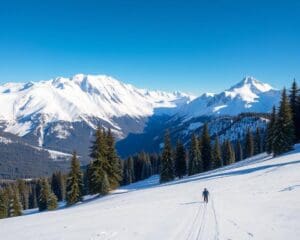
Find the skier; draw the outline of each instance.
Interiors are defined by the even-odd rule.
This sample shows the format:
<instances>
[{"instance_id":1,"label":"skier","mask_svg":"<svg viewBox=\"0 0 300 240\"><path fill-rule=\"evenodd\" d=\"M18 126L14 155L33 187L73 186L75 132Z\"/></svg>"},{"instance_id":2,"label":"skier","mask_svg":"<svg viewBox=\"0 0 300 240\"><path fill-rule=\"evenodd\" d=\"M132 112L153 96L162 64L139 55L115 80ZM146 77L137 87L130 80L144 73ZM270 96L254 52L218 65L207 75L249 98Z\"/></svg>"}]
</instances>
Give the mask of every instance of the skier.
<instances>
[{"instance_id":1,"label":"skier","mask_svg":"<svg viewBox=\"0 0 300 240\"><path fill-rule=\"evenodd\" d=\"M207 189L205 187L202 194L203 196L205 204L206 203L208 203L208 197L209 193Z\"/></svg>"}]
</instances>

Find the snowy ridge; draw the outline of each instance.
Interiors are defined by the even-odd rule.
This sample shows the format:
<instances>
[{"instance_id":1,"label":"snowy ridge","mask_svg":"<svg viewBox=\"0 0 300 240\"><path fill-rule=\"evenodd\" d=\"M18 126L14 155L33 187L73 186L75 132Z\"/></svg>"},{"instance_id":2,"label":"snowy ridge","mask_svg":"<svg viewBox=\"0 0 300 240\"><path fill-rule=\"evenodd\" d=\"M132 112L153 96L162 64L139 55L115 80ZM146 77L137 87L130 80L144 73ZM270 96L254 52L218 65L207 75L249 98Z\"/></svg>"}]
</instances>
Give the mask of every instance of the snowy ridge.
<instances>
[{"instance_id":1,"label":"snowy ridge","mask_svg":"<svg viewBox=\"0 0 300 240\"><path fill-rule=\"evenodd\" d=\"M6 131L22 136L25 135L32 130L32 122L37 121L42 122L42 125L46 124L50 122L61 121L73 122L78 121L87 121L91 126L94 124L87 119L92 118L99 118L109 123L117 129L118 125L112 120L115 117L127 116L137 118L150 116L154 114L155 109L166 108L170 108L174 109L190 101L192 96L179 92L171 93L156 91L150 91L136 88L129 84L125 84L111 77L103 75L88 75L78 74L70 78L59 77L51 80L38 82L30 82L25 84L19 83L8 83L0 86L0 102L6 104L1 104L0 119L9 122ZM62 133L62 137L68 133ZM42 131L44 126L41 126Z\"/></svg>"},{"instance_id":2,"label":"snowy ridge","mask_svg":"<svg viewBox=\"0 0 300 240\"><path fill-rule=\"evenodd\" d=\"M90 195L85 202L70 208L63 208L59 210L40 213L30 212L27 216L11 218L1 220L0 236L5 236L7 240L29 239L34 240L71 240L110 239L127 240L131 239L144 240L160 239L169 240L179 239L186 240L202 239L209 240L226 240L231 239L246 240L250 239L257 240L267 239L278 240L286 239L293 240L298 240L300 233L300 174L300 144L293 152L274 158L264 153L234 164L212 171L188 177L161 185L157 184L159 180L157 175L145 180L125 187L105 197L92 199ZM208 205L202 202L201 192L205 186L210 192Z\"/></svg>"},{"instance_id":3,"label":"snowy ridge","mask_svg":"<svg viewBox=\"0 0 300 240\"><path fill-rule=\"evenodd\" d=\"M268 84L260 82L252 77L245 77L242 81L228 89L218 94L204 94L185 105L181 108L178 114L180 116L184 116L188 119L195 117L203 116L220 115L236 115L243 112L267 112L271 111L272 106L278 104L280 96L280 91L273 88Z\"/></svg>"}]
</instances>

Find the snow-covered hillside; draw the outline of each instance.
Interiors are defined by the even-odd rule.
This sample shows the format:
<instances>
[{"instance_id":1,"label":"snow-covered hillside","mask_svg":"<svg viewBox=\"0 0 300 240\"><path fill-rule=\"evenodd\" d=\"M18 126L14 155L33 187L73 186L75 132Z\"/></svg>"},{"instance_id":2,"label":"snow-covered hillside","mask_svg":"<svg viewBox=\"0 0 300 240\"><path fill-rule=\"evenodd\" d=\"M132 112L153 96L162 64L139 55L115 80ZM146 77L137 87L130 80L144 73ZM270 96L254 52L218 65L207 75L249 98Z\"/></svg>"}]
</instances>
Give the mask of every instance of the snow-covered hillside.
<instances>
[{"instance_id":1,"label":"snow-covered hillside","mask_svg":"<svg viewBox=\"0 0 300 240\"><path fill-rule=\"evenodd\" d=\"M83 121L94 127L94 122L90 119L97 118L110 124L111 127L122 132L118 123L113 119L126 116L136 119L153 115L155 111L162 113L166 112L170 113L169 108L174 109L190 101L193 97L186 94L178 92L170 93L159 91L150 91L136 88L129 84L125 84L111 77L103 75L88 75L78 74L70 78L59 77L48 81L32 82L24 84L20 83L8 83L0 86L0 120L4 120L8 122L6 131L23 136L36 128L37 122L39 126L46 125L52 122L62 121L69 122ZM65 133L66 129L61 129L61 133Z\"/></svg>"},{"instance_id":2,"label":"snow-covered hillside","mask_svg":"<svg viewBox=\"0 0 300 240\"><path fill-rule=\"evenodd\" d=\"M22 239L39 240L99 240L113 239L124 240L151 240L155 239L172 240L208 240L212 239L225 240L238 240L251 239L264 240L268 239L277 240L287 239L296 240L300 237L300 145L297 145L296 150L285 155L275 158L262 154L235 164L203 174L196 175L162 185L157 185L158 177L153 177L143 182L133 184L123 188L108 196L88 201L70 208L63 208L57 211L31 214L26 216L0 220L0 236L5 236L5 240L18 240ZM207 205L202 202L201 192L205 186L210 190L210 199Z\"/></svg>"},{"instance_id":3,"label":"snow-covered hillside","mask_svg":"<svg viewBox=\"0 0 300 240\"><path fill-rule=\"evenodd\" d=\"M218 94L204 94L185 105L180 110L178 114L180 116L184 116L188 119L205 115L209 116L214 115L236 115L243 112L270 112L272 107L278 104L280 97L280 91L273 89L269 84L263 83L257 80L252 77L246 77L240 82L229 89L222 92Z\"/></svg>"}]
</instances>

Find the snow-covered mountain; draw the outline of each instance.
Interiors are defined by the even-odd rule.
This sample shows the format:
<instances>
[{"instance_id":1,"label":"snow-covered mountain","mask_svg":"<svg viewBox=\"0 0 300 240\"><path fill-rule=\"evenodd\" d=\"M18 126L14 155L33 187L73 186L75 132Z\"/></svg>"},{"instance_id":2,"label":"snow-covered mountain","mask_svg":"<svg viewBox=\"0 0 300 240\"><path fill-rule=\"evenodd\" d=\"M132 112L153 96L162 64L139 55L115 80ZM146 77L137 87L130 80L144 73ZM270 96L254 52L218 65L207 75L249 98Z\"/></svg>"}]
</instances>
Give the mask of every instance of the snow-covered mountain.
<instances>
[{"instance_id":1,"label":"snow-covered mountain","mask_svg":"<svg viewBox=\"0 0 300 240\"><path fill-rule=\"evenodd\" d=\"M124 117L135 119L140 119L151 116L155 113L160 114L168 113L169 114L174 113L175 109L190 101L192 97L186 94L178 92L170 93L159 91L150 91L136 88L129 84L125 84L111 77L103 75L88 75L78 74L70 78L59 77L51 80L38 82L30 82L25 84L19 83L10 83L0 86L0 101L1 105L0 116L0 120L7 121L6 131L22 136L26 135L39 127L41 131L50 123L61 121L66 122L79 122L83 121L95 129L95 119L100 119L113 129L120 138L127 136L116 119ZM68 134L68 130L61 126L56 128L58 136L63 138ZM42 138L44 134L40 132L40 145L43 144Z\"/></svg>"},{"instance_id":2,"label":"snow-covered mountain","mask_svg":"<svg viewBox=\"0 0 300 240\"><path fill-rule=\"evenodd\" d=\"M84 202L68 208L63 207L59 210L39 213L37 209L28 211L26 216L1 219L0 235L7 240L18 240L22 239L39 240L109 240L151 240L155 239L164 240L190 240L194 239L211 240L250 240L280 240L284 239L298 240L300 235L300 148L298 144L294 151L275 158L263 153L228 166L204 173L191 176L164 184L159 185L159 179L156 175L149 179L126 186L104 197L92 199L87 196ZM203 203L201 193L205 186L210 192L208 204Z\"/></svg>"},{"instance_id":3,"label":"snow-covered mountain","mask_svg":"<svg viewBox=\"0 0 300 240\"><path fill-rule=\"evenodd\" d=\"M243 112L269 112L273 105L277 105L280 98L280 92L272 87L268 84L261 82L252 77L245 77L242 81L228 89L218 94L205 94L195 99L189 103L183 106L178 113L179 116L183 116L187 119L193 118L193 117L217 115L236 115Z\"/></svg>"}]
</instances>

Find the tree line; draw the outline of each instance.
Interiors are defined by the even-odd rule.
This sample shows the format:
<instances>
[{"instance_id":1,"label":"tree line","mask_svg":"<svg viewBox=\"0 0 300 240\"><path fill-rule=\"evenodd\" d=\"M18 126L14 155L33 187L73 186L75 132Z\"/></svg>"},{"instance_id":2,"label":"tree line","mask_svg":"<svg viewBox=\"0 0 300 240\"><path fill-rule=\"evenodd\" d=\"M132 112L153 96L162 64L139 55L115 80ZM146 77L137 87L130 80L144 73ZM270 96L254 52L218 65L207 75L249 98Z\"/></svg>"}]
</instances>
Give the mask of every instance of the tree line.
<instances>
[{"instance_id":1,"label":"tree line","mask_svg":"<svg viewBox=\"0 0 300 240\"><path fill-rule=\"evenodd\" d=\"M162 183L173 180L178 177L181 178L186 175L192 175L204 172L228 165L260 153L264 151L264 135L259 127L254 133L248 127L245 139L232 142L228 140L224 140L221 144L218 135L213 138L209 133L208 123L205 123L203 127L202 133L200 136L192 135L189 146L186 148L180 140L177 141L175 148L172 148L170 134L168 130L165 135L163 151L161 157L161 161L160 182Z\"/></svg>"}]
</instances>

